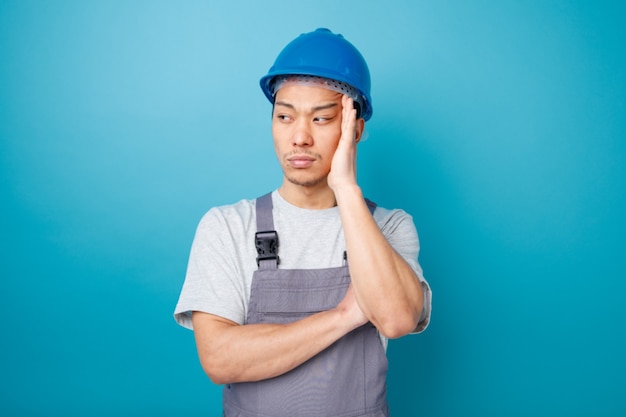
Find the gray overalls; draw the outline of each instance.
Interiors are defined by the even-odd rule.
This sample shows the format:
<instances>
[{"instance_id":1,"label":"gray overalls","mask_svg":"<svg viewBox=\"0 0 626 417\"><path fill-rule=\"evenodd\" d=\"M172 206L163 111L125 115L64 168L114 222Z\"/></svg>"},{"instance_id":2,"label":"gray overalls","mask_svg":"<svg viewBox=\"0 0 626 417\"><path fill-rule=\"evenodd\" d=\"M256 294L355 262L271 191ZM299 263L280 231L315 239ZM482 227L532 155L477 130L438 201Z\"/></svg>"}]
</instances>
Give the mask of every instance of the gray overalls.
<instances>
[{"instance_id":1,"label":"gray overalls","mask_svg":"<svg viewBox=\"0 0 626 417\"><path fill-rule=\"evenodd\" d=\"M224 388L223 397L224 417L354 417L358 416L379 417L389 416L386 394L387 357L376 329L370 322L344 336L319 354L292 370L277 377L257 382L228 384ZM246 324L261 323L289 323L316 313L336 307L343 298L350 283L348 265L332 268L305 270L278 269L278 235L274 229L271 193L256 200L257 230L255 239L258 255L257 261L259 268L253 274L248 312ZM375 211L375 204L368 202L371 212Z\"/></svg>"}]
</instances>

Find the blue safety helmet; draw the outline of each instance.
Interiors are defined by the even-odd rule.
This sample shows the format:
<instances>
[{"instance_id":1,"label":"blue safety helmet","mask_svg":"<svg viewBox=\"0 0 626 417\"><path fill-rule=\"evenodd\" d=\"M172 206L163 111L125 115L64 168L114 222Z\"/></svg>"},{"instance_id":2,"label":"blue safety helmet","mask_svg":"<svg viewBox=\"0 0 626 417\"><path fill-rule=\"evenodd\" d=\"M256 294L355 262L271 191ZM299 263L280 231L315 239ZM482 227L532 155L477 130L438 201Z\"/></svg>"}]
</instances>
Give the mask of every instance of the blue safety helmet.
<instances>
[{"instance_id":1,"label":"blue safety helmet","mask_svg":"<svg viewBox=\"0 0 626 417\"><path fill-rule=\"evenodd\" d=\"M321 28L312 32L302 34L291 42L281 51L267 75L261 78L260 85L266 97L273 103L274 101L272 82L277 75L305 75L316 76L344 82L357 89L363 99L363 106L360 117L367 121L371 118L373 112L370 92L371 84L368 66L363 57L357 49L341 35L332 33L329 29Z\"/></svg>"}]
</instances>

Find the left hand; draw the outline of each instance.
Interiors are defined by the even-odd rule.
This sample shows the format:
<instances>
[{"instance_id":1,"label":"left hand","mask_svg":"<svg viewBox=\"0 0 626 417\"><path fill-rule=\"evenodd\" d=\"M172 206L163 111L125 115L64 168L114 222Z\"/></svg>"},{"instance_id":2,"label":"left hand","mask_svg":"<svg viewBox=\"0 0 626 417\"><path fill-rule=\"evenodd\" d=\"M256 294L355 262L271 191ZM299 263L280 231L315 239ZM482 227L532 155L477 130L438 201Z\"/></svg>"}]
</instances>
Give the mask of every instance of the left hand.
<instances>
[{"instance_id":1,"label":"left hand","mask_svg":"<svg viewBox=\"0 0 626 417\"><path fill-rule=\"evenodd\" d=\"M356 154L357 128L356 111L354 108L352 99L345 95L342 98L342 104L343 108L342 113L341 136L331 164L331 170L328 176L328 186L335 191L340 187L344 185L353 185L357 184L356 177Z\"/></svg>"}]
</instances>

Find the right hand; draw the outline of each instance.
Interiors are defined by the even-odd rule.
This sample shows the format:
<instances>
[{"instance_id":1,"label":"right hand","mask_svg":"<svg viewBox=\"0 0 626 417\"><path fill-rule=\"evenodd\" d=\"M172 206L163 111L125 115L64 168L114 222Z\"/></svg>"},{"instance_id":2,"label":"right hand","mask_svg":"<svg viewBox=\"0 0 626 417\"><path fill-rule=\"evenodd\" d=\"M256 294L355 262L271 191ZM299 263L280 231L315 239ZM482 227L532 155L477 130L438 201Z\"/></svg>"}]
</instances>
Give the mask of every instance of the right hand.
<instances>
[{"instance_id":1,"label":"right hand","mask_svg":"<svg viewBox=\"0 0 626 417\"><path fill-rule=\"evenodd\" d=\"M355 328L359 327L363 325L369 321L361 309L356 298L355 292L351 283L342 301L338 305L336 309L344 314L347 320L351 322Z\"/></svg>"}]
</instances>

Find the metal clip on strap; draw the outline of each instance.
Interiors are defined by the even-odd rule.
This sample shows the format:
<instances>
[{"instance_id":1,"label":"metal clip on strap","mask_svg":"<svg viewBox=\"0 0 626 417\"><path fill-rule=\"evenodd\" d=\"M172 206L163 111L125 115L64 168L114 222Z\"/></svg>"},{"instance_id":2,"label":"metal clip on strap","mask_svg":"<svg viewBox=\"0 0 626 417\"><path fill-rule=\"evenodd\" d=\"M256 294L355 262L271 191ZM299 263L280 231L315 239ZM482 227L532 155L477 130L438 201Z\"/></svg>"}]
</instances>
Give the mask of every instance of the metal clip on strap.
<instances>
[{"instance_id":1,"label":"metal clip on strap","mask_svg":"<svg viewBox=\"0 0 626 417\"><path fill-rule=\"evenodd\" d=\"M280 260L278 254L278 236L276 231L263 231L255 233L255 243L258 256L257 257L257 266L260 266L260 262L264 260L276 260L276 264L279 264Z\"/></svg>"}]
</instances>

